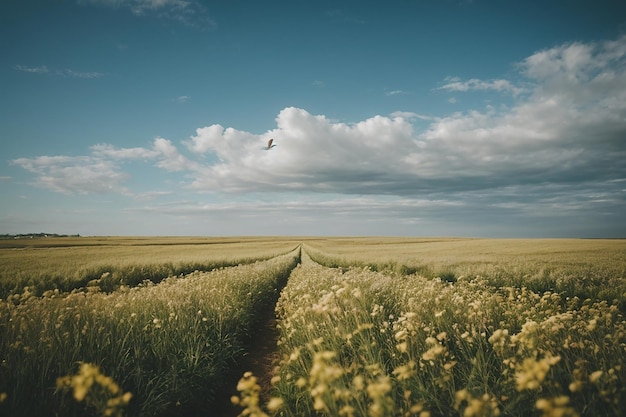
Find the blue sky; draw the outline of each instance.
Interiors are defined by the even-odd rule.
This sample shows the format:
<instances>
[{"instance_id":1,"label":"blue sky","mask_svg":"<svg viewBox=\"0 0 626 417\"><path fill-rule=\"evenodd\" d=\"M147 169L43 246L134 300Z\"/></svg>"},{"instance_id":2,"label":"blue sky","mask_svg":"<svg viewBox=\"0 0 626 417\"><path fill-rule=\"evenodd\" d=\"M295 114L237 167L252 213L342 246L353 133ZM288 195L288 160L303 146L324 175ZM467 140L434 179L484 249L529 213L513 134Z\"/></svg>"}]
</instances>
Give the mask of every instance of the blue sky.
<instances>
[{"instance_id":1,"label":"blue sky","mask_svg":"<svg viewBox=\"0 0 626 417\"><path fill-rule=\"evenodd\" d=\"M621 1L363 1L7 0L0 4L0 233L46 232L91 235L381 235L515 237L626 237L626 5ZM276 147L263 149L272 137Z\"/></svg>"}]
</instances>

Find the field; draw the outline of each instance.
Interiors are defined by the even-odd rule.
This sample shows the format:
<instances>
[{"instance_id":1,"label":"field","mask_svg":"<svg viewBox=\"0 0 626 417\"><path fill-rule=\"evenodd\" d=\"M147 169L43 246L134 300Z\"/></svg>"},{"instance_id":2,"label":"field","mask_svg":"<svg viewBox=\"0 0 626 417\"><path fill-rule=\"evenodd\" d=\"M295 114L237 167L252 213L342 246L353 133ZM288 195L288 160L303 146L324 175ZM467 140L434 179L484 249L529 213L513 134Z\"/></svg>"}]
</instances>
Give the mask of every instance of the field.
<instances>
[{"instance_id":1,"label":"field","mask_svg":"<svg viewBox=\"0 0 626 417\"><path fill-rule=\"evenodd\" d=\"M299 241L288 239L244 238L88 238L73 238L0 240L0 297L22 292L25 287L36 295L42 295L44 291L56 288L64 292L89 285L106 286L110 289L121 284L133 286L147 279L154 281L173 275L185 274L198 270L210 270L225 266L231 266L274 257L299 245Z\"/></svg>"},{"instance_id":2,"label":"field","mask_svg":"<svg viewBox=\"0 0 626 417\"><path fill-rule=\"evenodd\" d=\"M179 415L372 416L619 416L626 407L626 240L524 240L361 238L57 238L0 242L0 414L10 416L102 415L161 416Z\"/></svg>"}]
</instances>

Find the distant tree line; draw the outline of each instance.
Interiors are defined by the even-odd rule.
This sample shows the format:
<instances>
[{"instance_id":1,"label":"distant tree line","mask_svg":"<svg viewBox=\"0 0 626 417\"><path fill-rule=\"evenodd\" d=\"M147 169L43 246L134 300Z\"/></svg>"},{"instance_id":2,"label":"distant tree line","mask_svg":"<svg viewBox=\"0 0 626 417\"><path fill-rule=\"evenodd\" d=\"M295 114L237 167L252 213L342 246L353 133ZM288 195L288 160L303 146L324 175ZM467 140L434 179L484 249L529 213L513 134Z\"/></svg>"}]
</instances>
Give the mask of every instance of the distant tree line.
<instances>
[{"instance_id":1,"label":"distant tree line","mask_svg":"<svg viewBox=\"0 0 626 417\"><path fill-rule=\"evenodd\" d=\"M0 239L29 239L40 238L61 237L80 237L79 234L70 235L66 234L46 233L27 233L25 234L0 234Z\"/></svg>"}]
</instances>

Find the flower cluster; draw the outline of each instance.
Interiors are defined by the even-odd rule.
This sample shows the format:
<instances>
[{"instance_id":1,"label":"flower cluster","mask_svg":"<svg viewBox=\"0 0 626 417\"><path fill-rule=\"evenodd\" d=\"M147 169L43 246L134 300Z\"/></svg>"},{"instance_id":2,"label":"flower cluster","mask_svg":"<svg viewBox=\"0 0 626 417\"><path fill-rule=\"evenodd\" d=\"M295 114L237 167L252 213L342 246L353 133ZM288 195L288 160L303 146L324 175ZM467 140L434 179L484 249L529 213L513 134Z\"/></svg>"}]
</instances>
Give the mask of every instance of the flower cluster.
<instances>
[{"instance_id":1,"label":"flower cluster","mask_svg":"<svg viewBox=\"0 0 626 417\"><path fill-rule=\"evenodd\" d=\"M73 376L69 376L58 378L57 383L57 389L62 390L72 390L74 399L79 402L85 401L88 406L92 407L101 415L107 417L111 416L116 417L122 416L124 409L128 404L133 395L129 392L124 393L113 380L113 379L103 374L97 366L89 363L82 363L77 374Z\"/></svg>"}]
</instances>

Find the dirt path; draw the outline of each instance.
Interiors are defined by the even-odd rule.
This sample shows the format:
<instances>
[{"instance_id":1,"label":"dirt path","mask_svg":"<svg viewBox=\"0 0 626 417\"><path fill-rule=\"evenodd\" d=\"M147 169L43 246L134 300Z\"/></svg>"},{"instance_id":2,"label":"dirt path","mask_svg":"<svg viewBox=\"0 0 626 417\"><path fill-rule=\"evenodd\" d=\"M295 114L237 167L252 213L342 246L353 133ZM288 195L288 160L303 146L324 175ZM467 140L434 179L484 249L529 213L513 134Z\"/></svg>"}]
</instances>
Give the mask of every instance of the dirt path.
<instances>
[{"instance_id":1,"label":"dirt path","mask_svg":"<svg viewBox=\"0 0 626 417\"><path fill-rule=\"evenodd\" d=\"M280 333L277 327L277 320L275 312L275 308L279 295L277 295L276 299L267 305L260 311L257 325L251 330L252 336L246 344L245 349L247 353L233 368L227 381L224 381L224 389L216 398L214 409L210 415L217 417L237 417L241 411L241 407L233 405L230 398L240 393L235 388L245 372L250 372L257 377L257 383L261 386L260 404L266 404L269 398L271 389L271 380L274 368L280 359L277 347L277 343ZM279 293L287 283L289 277L285 276L279 284Z\"/></svg>"},{"instance_id":2,"label":"dirt path","mask_svg":"<svg viewBox=\"0 0 626 417\"><path fill-rule=\"evenodd\" d=\"M277 320L274 311L275 304L270 304L260 312L257 325L253 329L254 334L247 342L245 348L247 353L235 364L221 383L215 395L215 399L208 404L206 399L200 399L184 406L173 408L159 414L159 417L237 417L241 411L241 407L232 404L231 397L239 394L236 388L238 382L245 372L250 371L258 378L258 382L262 389L261 396L261 404L265 404L269 397L273 367L278 359L277 342L280 333L276 327Z\"/></svg>"},{"instance_id":3,"label":"dirt path","mask_svg":"<svg viewBox=\"0 0 626 417\"><path fill-rule=\"evenodd\" d=\"M260 404L265 405L269 399L271 388L271 379L273 375L273 369L277 365L279 358L277 343L280 333L277 327L277 319L275 313L275 307L278 300L278 294L276 299L264 306L259 313L257 323L251 330L251 337L245 344L244 348L247 353L234 365L222 382L216 393L214 401L211 401L211 409L207 410L205 401L200 400L199 403L204 403L205 407L181 409L176 410L172 413L166 413L159 417L237 417L242 411L241 407L233 405L231 401L231 396L238 396L237 384L245 372L252 372L261 388ZM279 292L287 283L288 277L285 277L279 285Z\"/></svg>"},{"instance_id":4,"label":"dirt path","mask_svg":"<svg viewBox=\"0 0 626 417\"><path fill-rule=\"evenodd\" d=\"M250 348L250 353L244 357L242 367L252 372L258 378L258 382L262 389L262 401L267 401L271 387L271 379L273 375L273 370L279 358L277 348L277 341L279 336L279 332L276 326L277 322L273 306L271 311L267 313L263 322L257 329L258 336L252 340L252 345Z\"/></svg>"},{"instance_id":5,"label":"dirt path","mask_svg":"<svg viewBox=\"0 0 626 417\"><path fill-rule=\"evenodd\" d=\"M236 388L237 383L242 376L244 372L250 371L258 378L258 382L262 389L261 394L261 405L268 400L273 369L278 359L277 343L279 332L276 326L277 322L273 304L264 308L259 319L259 324L255 327L253 336L246 347L247 353L232 370L231 375L225 383L224 392L219 392L214 412L210 416L221 417L236 417L241 412L241 408L232 404L230 400L231 396L239 394Z\"/></svg>"}]
</instances>

